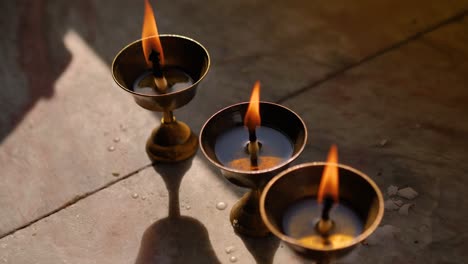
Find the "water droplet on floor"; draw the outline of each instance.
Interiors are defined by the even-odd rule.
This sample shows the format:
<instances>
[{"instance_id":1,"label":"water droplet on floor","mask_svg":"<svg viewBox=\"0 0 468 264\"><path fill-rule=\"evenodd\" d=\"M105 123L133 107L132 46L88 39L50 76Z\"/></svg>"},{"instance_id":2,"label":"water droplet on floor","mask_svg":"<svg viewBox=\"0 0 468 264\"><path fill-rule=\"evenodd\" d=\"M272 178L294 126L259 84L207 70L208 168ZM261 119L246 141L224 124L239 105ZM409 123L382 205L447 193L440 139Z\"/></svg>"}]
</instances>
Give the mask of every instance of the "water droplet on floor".
<instances>
[{"instance_id":1,"label":"water droplet on floor","mask_svg":"<svg viewBox=\"0 0 468 264\"><path fill-rule=\"evenodd\" d=\"M231 261L229 262L235 263L233 262L237 262L238 258L235 256L231 256L229 260Z\"/></svg>"},{"instance_id":2,"label":"water droplet on floor","mask_svg":"<svg viewBox=\"0 0 468 264\"><path fill-rule=\"evenodd\" d=\"M191 208L191 206L189 205L187 205L185 206L186 210L190 210Z\"/></svg>"},{"instance_id":3,"label":"water droplet on floor","mask_svg":"<svg viewBox=\"0 0 468 264\"><path fill-rule=\"evenodd\" d=\"M135 199L139 197L138 193L133 193L132 195L132 199L133 198Z\"/></svg>"},{"instance_id":4,"label":"water droplet on floor","mask_svg":"<svg viewBox=\"0 0 468 264\"><path fill-rule=\"evenodd\" d=\"M120 142L120 138L118 137L116 137L112 140L116 143Z\"/></svg>"},{"instance_id":5,"label":"water droplet on floor","mask_svg":"<svg viewBox=\"0 0 468 264\"><path fill-rule=\"evenodd\" d=\"M235 247L233 246L229 246L225 248L225 252L228 254L229 254L235 251Z\"/></svg>"},{"instance_id":6,"label":"water droplet on floor","mask_svg":"<svg viewBox=\"0 0 468 264\"><path fill-rule=\"evenodd\" d=\"M146 196L142 196L141 198L142 200L146 200Z\"/></svg>"},{"instance_id":7,"label":"water droplet on floor","mask_svg":"<svg viewBox=\"0 0 468 264\"><path fill-rule=\"evenodd\" d=\"M119 126L121 131L126 131L127 129L127 127L125 125L121 124Z\"/></svg>"},{"instance_id":8,"label":"water droplet on floor","mask_svg":"<svg viewBox=\"0 0 468 264\"><path fill-rule=\"evenodd\" d=\"M219 210L223 210L226 209L227 205L225 202L219 202L216 204L216 208Z\"/></svg>"},{"instance_id":9,"label":"water droplet on floor","mask_svg":"<svg viewBox=\"0 0 468 264\"><path fill-rule=\"evenodd\" d=\"M111 152L115 150L115 147L114 146L110 146L106 149L110 152Z\"/></svg>"}]
</instances>

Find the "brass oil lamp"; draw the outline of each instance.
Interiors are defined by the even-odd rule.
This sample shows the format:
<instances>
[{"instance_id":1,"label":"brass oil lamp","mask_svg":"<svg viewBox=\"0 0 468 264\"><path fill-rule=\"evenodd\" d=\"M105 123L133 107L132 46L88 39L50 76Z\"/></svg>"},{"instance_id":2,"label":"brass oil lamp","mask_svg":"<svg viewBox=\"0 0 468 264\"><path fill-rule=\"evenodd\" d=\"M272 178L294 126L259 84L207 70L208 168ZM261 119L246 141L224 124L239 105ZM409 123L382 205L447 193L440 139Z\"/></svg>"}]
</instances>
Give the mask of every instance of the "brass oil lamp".
<instances>
[{"instance_id":1,"label":"brass oil lamp","mask_svg":"<svg viewBox=\"0 0 468 264\"><path fill-rule=\"evenodd\" d=\"M152 9L146 0L142 39L136 41L123 48L115 57L112 64L112 73L114 80L123 90L131 95L139 106L151 111L163 112L160 126L153 130L146 143L146 151L151 161L172 162L184 160L194 155L198 148L198 139L186 123L176 120L173 111L189 103L195 95L197 87L207 73L210 66L210 58L206 49L198 42L190 38L178 35L168 34L159 35L157 29Z\"/></svg>"},{"instance_id":2,"label":"brass oil lamp","mask_svg":"<svg viewBox=\"0 0 468 264\"><path fill-rule=\"evenodd\" d=\"M283 241L297 253L306 259L314 260L320 263L327 263L348 253L376 230L383 216L384 210L383 198L380 189L367 175L351 167L337 163L337 154L336 147L332 147L327 162L315 162L298 165L282 172L272 179L266 186L260 200L261 217L270 231Z\"/></svg>"},{"instance_id":3,"label":"brass oil lamp","mask_svg":"<svg viewBox=\"0 0 468 264\"><path fill-rule=\"evenodd\" d=\"M259 97L260 84L256 83L250 102L239 103L225 108L214 114L204 125L200 134L201 149L209 161L221 170L222 174L233 184L251 189L233 206L230 215L230 221L235 231L243 235L258 237L265 236L270 233L260 217L259 204L259 198L265 184L275 175L289 166L292 161L297 158L304 148L307 138L307 132L305 124L298 115L286 107L271 102L260 102Z\"/></svg>"}]
</instances>

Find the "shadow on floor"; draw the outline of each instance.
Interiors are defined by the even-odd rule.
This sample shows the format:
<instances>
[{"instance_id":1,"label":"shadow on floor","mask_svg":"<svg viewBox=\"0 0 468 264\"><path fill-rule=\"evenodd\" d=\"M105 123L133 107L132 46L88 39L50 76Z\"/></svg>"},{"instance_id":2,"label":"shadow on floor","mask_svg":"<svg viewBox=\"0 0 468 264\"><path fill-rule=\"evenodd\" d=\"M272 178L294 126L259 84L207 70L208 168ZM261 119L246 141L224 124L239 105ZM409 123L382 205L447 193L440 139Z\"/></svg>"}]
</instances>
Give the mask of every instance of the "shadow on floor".
<instances>
[{"instance_id":1,"label":"shadow on floor","mask_svg":"<svg viewBox=\"0 0 468 264\"><path fill-rule=\"evenodd\" d=\"M178 163L168 164L157 164L153 166L157 173L160 174L164 181L169 195L169 216L154 223L145 230L142 238L139 252L135 264L177 263L220 263L212 247L207 230L202 223L194 218L180 215L179 192L179 188L183 177L192 164L192 158Z\"/></svg>"},{"instance_id":2,"label":"shadow on floor","mask_svg":"<svg viewBox=\"0 0 468 264\"><path fill-rule=\"evenodd\" d=\"M22 0L2 3L7 21L11 21L2 32L7 36L5 40L6 45L7 58L3 58L2 53L2 60L10 61L19 66L7 66L8 73L0 72L0 76L5 79L4 86L0 91L0 143L18 126L29 112L42 99L51 99L55 93L55 84L67 68L72 60L72 55L63 42L63 37L72 25L70 20L71 14L76 15L84 25L78 30L87 41L93 41L95 34L94 5L88 0L75 3L67 1L47 0L39 0L33 1ZM24 83L19 82L23 77ZM10 40L9 36L16 36ZM16 27L14 22L19 23Z\"/></svg>"}]
</instances>

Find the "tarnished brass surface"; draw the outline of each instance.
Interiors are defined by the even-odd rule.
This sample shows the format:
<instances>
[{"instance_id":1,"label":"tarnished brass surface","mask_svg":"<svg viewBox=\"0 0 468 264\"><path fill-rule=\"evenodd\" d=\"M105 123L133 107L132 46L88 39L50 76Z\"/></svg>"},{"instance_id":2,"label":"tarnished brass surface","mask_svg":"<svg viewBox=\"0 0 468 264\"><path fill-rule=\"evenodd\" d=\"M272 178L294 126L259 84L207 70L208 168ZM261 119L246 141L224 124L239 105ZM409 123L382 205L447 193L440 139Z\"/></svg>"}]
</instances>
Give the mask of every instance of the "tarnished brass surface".
<instances>
[{"instance_id":1,"label":"tarnished brass surface","mask_svg":"<svg viewBox=\"0 0 468 264\"><path fill-rule=\"evenodd\" d=\"M290 139L293 144L293 155L288 159L272 167L258 170L244 170L234 169L220 163L215 154L215 146L217 137L227 131L238 126L243 126L243 120L248 106L248 102L244 102L227 107L214 114L205 124L200 133L200 142L202 151L209 161L219 168L224 176L231 182L236 185L252 189L233 206L230 216L231 223L236 232L246 235L259 237L269 234L260 216L259 207L259 194L266 183L275 175L289 166L292 161L297 158L302 151L307 141L307 130L305 125L301 118L295 113L286 107L276 104L268 102L260 102L260 112L262 119L262 125L268 126L280 130Z\"/></svg>"},{"instance_id":2,"label":"tarnished brass surface","mask_svg":"<svg viewBox=\"0 0 468 264\"><path fill-rule=\"evenodd\" d=\"M174 162L183 160L192 156L196 153L198 146L198 138L185 123L175 120L172 111L185 105L191 101L195 95L197 86L206 75L210 66L210 58L206 49L199 43L187 37L175 35L160 35L161 43L163 47L165 58L165 65L179 68L189 75L193 79L194 83L190 86L184 89L162 94L150 95L136 93L131 89L135 81L144 71L148 70L144 57L140 40L133 42L121 50L114 59L112 66L112 74L115 81L122 89L132 95L137 104L146 109L153 111L163 112L163 119L160 127L155 129L147 141L146 147L146 151L151 161Z\"/></svg>"},{"instance_id":3,"label":"tarnished brass surface","mask_svg":"<svg viewBox=\"0 0 468 264\"><path fill-rule=\"evenodd\" d=\"M273 178L266 186L260 198L260 211L262 219L270 231L276 236L288 244L294 251L308 259L311 259L323 262L340 257L350 252L357 244L361 242L374 232L383 217L384 209L383 197L379 188L367 175L355 169L345 165L339 165L340 186L339 189L340 200L343 201L354 210L361 219L364 224L364 231L358 236L352 239L349 244L334 248L317 248L308 246L293 238L286 235L283 231L282 223L285 211L291 205L307 197L316 197L325 164L325 162L313 162L295 166L284 171Z\"/></svg>"},{"instance_id":4,"label":"tarnished brass surface","mask_svg":"<svg viewBox=\"0 0 468 264\"><path fill-rule=\"evenodd\" d=\"M259 190L253 190L246 193L232 208L230 214L230 221L235 231L241 234L250 236L255 237L262 237L267 236L270 232L263 222L260 215L259 206L259 199L261 191Z\"/></svg>"}]
</instances>

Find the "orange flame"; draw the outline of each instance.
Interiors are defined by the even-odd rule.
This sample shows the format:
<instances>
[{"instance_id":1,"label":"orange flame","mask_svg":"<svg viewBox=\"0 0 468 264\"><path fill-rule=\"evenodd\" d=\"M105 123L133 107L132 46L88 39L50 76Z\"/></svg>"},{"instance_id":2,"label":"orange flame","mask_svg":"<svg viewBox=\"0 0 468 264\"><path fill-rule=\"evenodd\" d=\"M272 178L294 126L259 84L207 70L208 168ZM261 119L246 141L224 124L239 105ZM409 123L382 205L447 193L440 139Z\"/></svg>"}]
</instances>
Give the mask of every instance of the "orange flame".
<instances>
[{"instance_id":1,"label":"orange flame","mask_svg":"<svg viewBox=\"0 0 468 264\"><path fill-rule=\"evenodd\" d=\"M146 62L149 67L151 67L152 63L149 59L150 54L154 50L160 53L160 64L164 66L164 56L162 46L160 41L156 23L153 10L149 2L149 0L145 0L145 9L143 26L142 33L142 41L143 51Z\"/></svg>"},{"instance_id":2,"label":"orange flame","mask_svg":"<svg viewBox=\"0 0 468 264\"><path fill-rule=\"evenodd\" d=\"M336 145L332 145L329 152L327 160L327 164L325 167L319 187L318 194L318 202L321 204L325 196L331 196L335 202L338 202L339 197L338 193L339 188L338 165L337 167L338 161L338 153Z\"/></svg>"},{"instance_id":3,"label":"orange flame","mask_svg":"<svg viewBox=\"0 0 468 264\"><path fill-rule=\"evenodd\" d=\"M260 126L261 122L260 111L259 112L260 92L260 82L258 81L257 80L253 88L248 108L246 114L244 118L244 125L250 130L255 130L256 126Z\"/></svg>"}]
</instances>

